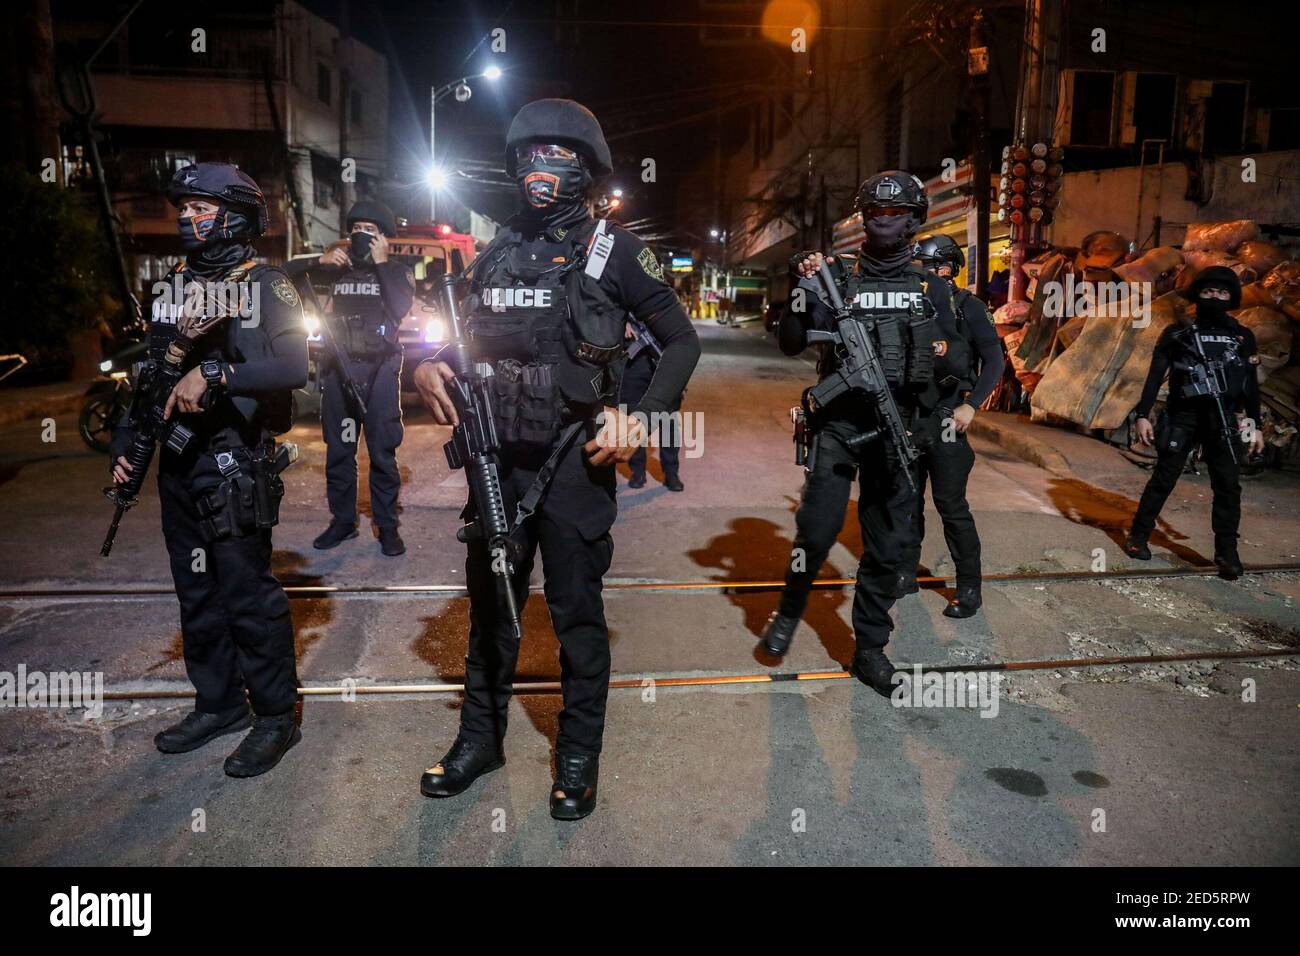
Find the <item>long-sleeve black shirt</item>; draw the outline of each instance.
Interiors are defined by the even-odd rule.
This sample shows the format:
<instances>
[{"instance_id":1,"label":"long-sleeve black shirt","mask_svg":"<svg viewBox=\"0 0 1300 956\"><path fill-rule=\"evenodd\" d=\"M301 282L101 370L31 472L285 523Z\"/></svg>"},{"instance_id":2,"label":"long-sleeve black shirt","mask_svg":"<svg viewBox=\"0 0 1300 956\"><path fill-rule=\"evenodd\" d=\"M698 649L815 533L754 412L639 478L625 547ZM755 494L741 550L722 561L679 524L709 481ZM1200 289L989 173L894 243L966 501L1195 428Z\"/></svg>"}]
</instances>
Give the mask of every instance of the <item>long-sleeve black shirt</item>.
<instances>
[{"instance_id":1,"label":"long-sleeve black shirt","mask_svg":"<svg viewBox=\"0 0 1300 956\"><path fill-rule=\"evenodd\" d=\"M1149 418L1161 385L1167 374L1169 378L1168 408L1172 412L1195 409L1196 403L1208 400L1201 397L1183 397L1182 388L1186 381L1186 372L1175 366L1194 360L1186 338L1193 327L1200 336L1207 356L1212 361L1222 361L1230 367L1238 366L1237 374L1230 376L1229 386L1235 390L1228 396L1231 412L1243 407L1247 416L1258 424L1261 414L1257 372L1257 344L1252 331L1231 318L1227 324L1213 323L1197 320L1192 327L1180 322L1172 323L1163 330L1153 351L1151 363L1136 411L1139 418Z\"/></svg>"},{"instance_id":2,"label":"long-sleeve black shirt","mask_svg":"<svg viewBox=\"0 0 1300 956\"><path fill-rule=\"evenodd\" d=\"M985 304L973 294L959 295L954 294L954 305L960 299L960 309L966 336L981 364L978 375L966 400L971 406L978 408L986 401L1001 378L1005 364L1004 350Z\"/></svg>"}]
</instances>

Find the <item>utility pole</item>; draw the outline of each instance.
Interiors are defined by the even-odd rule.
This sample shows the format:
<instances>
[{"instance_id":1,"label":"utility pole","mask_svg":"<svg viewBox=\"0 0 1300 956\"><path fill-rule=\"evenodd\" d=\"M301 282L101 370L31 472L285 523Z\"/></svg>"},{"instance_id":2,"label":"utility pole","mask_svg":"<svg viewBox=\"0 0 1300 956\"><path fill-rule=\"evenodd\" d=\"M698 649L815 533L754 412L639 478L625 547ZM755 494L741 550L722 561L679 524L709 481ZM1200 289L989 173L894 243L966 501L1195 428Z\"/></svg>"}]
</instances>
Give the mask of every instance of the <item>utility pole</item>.
<instances>
[{"instance_id":1,"label":"utility pole","mask_svg":"<svg viewBox=\"0 0 1300 956\"><path fill-rule=\"evenodd\" d=\"M984 33L983 12L977 9L970 27L967 69L970 77L969 96L971 128L972 183L975 221L973 237L968 223L968 237L972 246L967 284L970 287L970 276L974 276L974 295L985 300L987 293L989 256L990 174L987 136L989 89L989 53Z\"/></svg>"},{"instance_id":2,"label":"utility pole","mask_svg":"<svg viewBox=\"0 0 1300 956\"><path fill-rule=\"evenodd\" d=\"M1060 59L1061 0L1026 0L1025 24L1021 63L1021 81L1017 96L1016 125L1012 141L1028 147L1040 142L1050 144L1058 91ZM1026 222L1013 227L1011 249L1009 301L1024 301L1026 292L1022 269L1030 248L1042 243L1041 226L1035 223Z\"/></svg>"},{"instance_id":3,"label":"utility pole","mask_svg":"<svg viewBox=\"0 0 1300 956\"><path fill-rule=\"evenodd\" d=\"M351 44L350 33L350 13L349 0L340 0L339 11L339 37L338 46L339 68L339 103L338 116L339 138L339 161L341 165L348 159L349 143L349 115L351 96L350 61ZM347 234L346 216L355 199L355 182L341 176L340 187L339 230L341 234Z\"/></svg>"}]
</instances>

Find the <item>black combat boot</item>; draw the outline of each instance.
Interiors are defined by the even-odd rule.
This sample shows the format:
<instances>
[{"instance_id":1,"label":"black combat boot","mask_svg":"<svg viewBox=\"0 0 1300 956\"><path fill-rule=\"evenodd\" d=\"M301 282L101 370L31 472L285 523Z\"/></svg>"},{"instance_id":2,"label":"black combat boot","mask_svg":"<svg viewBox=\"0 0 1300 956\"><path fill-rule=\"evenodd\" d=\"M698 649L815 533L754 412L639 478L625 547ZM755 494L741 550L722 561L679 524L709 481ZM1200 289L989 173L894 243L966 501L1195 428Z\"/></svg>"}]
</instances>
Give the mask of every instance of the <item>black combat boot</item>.
<instances>
[{"instance_id":1,"label":"black combat boot","mask_svg":"<svg viewBox=\"0 0 1300 956\"><path fill-rule=\"evenodd\" d=\"M781 657L785 655L791 643L799 622L798 618L783 615L779 612L772 612L762 636L761 646L766 653L775 657Z\"/></svg>"},{"instance_id":2,"label":"black combat boot","mask_svg":"<svg viewBox=\"0 0 1300 956\"><path fill-rule=\"evenodd\" d=\"M1238 579L1244 571L1243 566L1238 554L1235 542L1216 543L1215 556L1214 560L1219 572L1219 576L1226 580L1233 581Z\"/></svg>"},{"instance_id":3,"label":"black combat boot","mask_svg":"<svg viewBox=\"0 0 1300 956\"><path fill-rule=\"evenodd\" d=\"M574 821L584 818L594 810L596 805L598 774L598 757L585 755L556 753L556 777L550 799L550 810L552 817L558 820Z\"/></svg>"},{"instance_id":4,"label":"black combat boot","mask_svg":"<svg viewBox=\"0 0 1300 956\"><path fill-rule=\"evenodd\" d=\"M258 776L274 768L292 746L301 741L301 731L297 725L295 711L291 710L281 715L255 715L252 729L239 746L225 761L224 770L228 776L242 778Z\"/></svg>"},{"instance_id":5,"label":"black combat boot","mask_svg":"<svg viewBox=\"0 0 1300 956\"><path fill-rule=\"evenodd\" d=\"M347 523L332 521L325 531L313 541L313 548L320 550L327 550L335 547L344 541L358 536L358 531L355 523Z\"/></svg>"},{"instance_id":6,"label":"black combat boot","mask_svg":"<svg viewBox=\"0 0 1300 956\"><path fill-rule=\"evenodd\" d=\"M953 601L948 604L943 611L944 616L961 619L968 618L976 614L982 604L981 591L979 587L964 586L958 585Z\"/></svg>"},{"instance_id":7,"label":"black combat boot","mask_svg":"<svg viewBox=\"0 0 1300 956\"><path fill-rule=\"evenodd\" d=\"M646 485L646 476L644 472L634 472L630 477L628 487L634 489L640 489Z\"/></svg>"},{"instance_id":8,"label":"black combat boot","mask_svg":"<svg viewBox=\"0 0 1300 956\"><path fill-rule=\"evenodd\" d=\"M684 491L684 485L678 476L675 474L665 477L664 485L670 492L680 492Z\"/></svg>"},{"instance_id":9,"label":"black combat boot","mask_svg":"<svg viewBox=\"0 0 1300 956\"><path fill-rule=\"evenodd\" d=\"M910 594L918 593L919 587L915 570L898 572L896 582L895 599L901 599Z\"/></svg>"},{"instance_id":10,"label":"black combat boot","mask_svg":"<svg viewBox=\"0 0 1300 956\"><path fill-rule=\"evenodd\" d=\"M883 696L890 697L894 689L893 676L896 670L884 653L883 649L877 648L860 649L855 652L849 670L851 674Z\"/></svg>"},{"instance_id":11,"label":"black combat boot","mask_svg":"<svg viewBox=\"0 0 1300 956\"><path fill-rule=\"evenodd\" d=\"M423 795L431 797L451 797L463 792L480 776L500 768L505 764L505 758L499 746L469 740L458 736L448 752L436 765L426 770L421 777L420 788Z\"/></svg>"},{"instance_id":12,"label":"black combat boot","mask_svg":"<svg viewBox=\"0 0 1300 956\"><path fill-rule=\"evenodd\" d=\"M381 527L379 531L379 537L382 553L386 556L398 556L404 554L406 550L403 540L395 527Z\"/></svg>"},{"instance_id":13,"label":"black combat boot","mask_svg":"<svg viewBox=\"0 0 1300 956\"><path fill-rule=\"evenodd\" d=\"M223 735L244 730L252 724L252 715L246 703L219 713L190 712L178 723L164 730L155 736L155 744L160 753L177 754L192 751Z\"/></svg>"},{"instance_id":14,"label":"black combat boot","mask_svg":"<svg viewBox=\"0 0 1300 956\"><path fill-rule=\"evenodd\" d=\"M1126 538L1124 545L1124 550L1127 555L1138 560L1151 560L1152 555L1148 545L1146 536L1130 531Z\"/></svg>"}]
</instances>

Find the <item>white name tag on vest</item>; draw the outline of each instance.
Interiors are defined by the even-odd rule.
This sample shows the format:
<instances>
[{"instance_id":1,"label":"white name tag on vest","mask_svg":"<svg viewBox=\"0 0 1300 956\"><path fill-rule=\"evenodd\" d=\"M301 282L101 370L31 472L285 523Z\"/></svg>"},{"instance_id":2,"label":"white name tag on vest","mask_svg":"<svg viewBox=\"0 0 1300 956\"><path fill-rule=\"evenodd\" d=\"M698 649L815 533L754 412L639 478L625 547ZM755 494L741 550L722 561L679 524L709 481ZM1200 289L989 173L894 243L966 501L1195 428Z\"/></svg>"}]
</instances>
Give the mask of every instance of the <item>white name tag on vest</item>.
<instances>
[{"instance_id":1,"label":"white name tag on vest","mask_svg":"<svg viewBox=\"0 0 1300 956\"><path fill-rule=\"evenodd\" d=\"M588 276L597 280L602 276L612 250L614 242L614 236L606 231L607 220L602 219L598 222L589 251L584 273Z\"/></svg>"}]
</instances>

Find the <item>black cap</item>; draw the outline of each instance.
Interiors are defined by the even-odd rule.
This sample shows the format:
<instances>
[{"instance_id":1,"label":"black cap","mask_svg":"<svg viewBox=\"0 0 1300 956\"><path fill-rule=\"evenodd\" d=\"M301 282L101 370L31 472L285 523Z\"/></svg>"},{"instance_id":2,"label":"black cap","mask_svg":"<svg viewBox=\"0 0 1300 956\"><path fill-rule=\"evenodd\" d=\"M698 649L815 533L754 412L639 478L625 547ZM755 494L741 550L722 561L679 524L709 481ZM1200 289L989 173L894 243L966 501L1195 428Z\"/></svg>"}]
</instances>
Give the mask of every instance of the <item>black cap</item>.
<instances>
[{"instance_id":1,"label":"black cap","mask_svg":"<svg viewBox=\"0 0 1300 956\"><path fill-rule=\"evenodd\" d=\"M572 148L587 160L593 176L603 176L612 172L612 158L599 122L591 111L574 101L566 99L544 99L531 102L522 107L514 118L508 131L506 163L507 172L513 176L515 168L515 149L519 146L531 143L555 144Z\"/></svg>"},{"instance_id":2,"label":"black cap","mask_svg":"<svg viewBox=\"0 0 1300 956\"><path fill-rule=\"evenodd\" d=\"M389 238L394 238L397 234L396 218L391 208L384 203L376 200L359 200L349 209L346 219L347 230L351 231L355 223L359 221L371 222L378 226L383 234Z\"/></svg>"}]
</instances>

